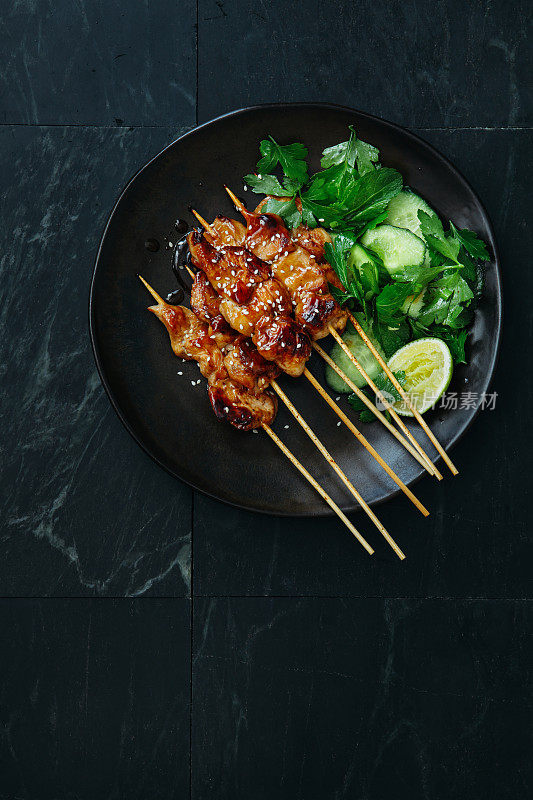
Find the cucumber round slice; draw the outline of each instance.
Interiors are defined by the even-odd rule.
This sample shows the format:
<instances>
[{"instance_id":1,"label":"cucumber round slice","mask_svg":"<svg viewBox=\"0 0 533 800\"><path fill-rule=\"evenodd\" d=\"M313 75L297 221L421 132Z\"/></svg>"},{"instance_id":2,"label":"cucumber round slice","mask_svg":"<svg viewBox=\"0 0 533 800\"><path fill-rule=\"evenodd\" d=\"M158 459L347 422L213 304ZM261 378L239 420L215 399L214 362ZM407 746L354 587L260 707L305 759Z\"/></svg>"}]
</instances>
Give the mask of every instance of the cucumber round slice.
<instances>
[{"instance_id":1,"label":"cucumber round slice","mask_svg":"<svg viewBox=\"0 0 533 800\"><path fill-rule=\"evenodd\" d=\"M449 348L442 339L428 337L412 341L398 350L389 360L388 365L392 371L404 370L406 378L404 388L415 408L422 414L434 405L448 387L452 376L453 362ZM402 401L398 401L393 404L395 409L402 416L414 416L408 406Z\"/></svg>"},{"instance_id":2,"label":"cucumber round slice","mask_svg":"<svg viewBox=\"0 0 533 800\"><path fill-rule=\"evenodd\" d=\"M382 370L378 362L350 323L349 323L342 338L347 345L350 351L360 363L373 381ZM365 386L366 382L339 344L335 343L330 353L331 358L359 389ZM325 373L327 383L336 393L349 393L353 391L328 364ZM386 358L379 344L363 324L364 316L360 313L354 315L362 326L381 356Z\"/></svg>"},{"instance_id":3,"label":"cucumber round slice","mask_svg":"<svg viewBox=\"0 0 533 800\"><path fill-rule=\"evenodd\" d=\"M425 212L430 216L436 216L436 212L430 207L426 201L416 194L412 192L402 191L389 202L387 209L388 214L386 223L399 228L404 228L409 230L416 235L423 239L418 214L419 209Z\"/></svg>"},{"instance_id":4,"label":"cucumber round slice","mask_svg":"<svg viewBox=\"0 0 533 800\"><path fill-rule=\"evenodd\" d=\"M353 266L357 268L361 267L363 264L368 263L371 259L362 246L356 243L351 249L348 260L349 266Z\"/></svg>"},{"instance_id":5,"label":"cucumber round slice","mask_svg":"<svg viewBox=\"0 0 533 800\"><path fill-rule=\"evenodd\" d=\"M424 262L426 254L426 246L424 241L409 230L384 224L366 232L361 239L363 245L376 253L381 259L389 274L393 275L404 267L409 266L421 266Z\"/></svg>"}]
</instances>

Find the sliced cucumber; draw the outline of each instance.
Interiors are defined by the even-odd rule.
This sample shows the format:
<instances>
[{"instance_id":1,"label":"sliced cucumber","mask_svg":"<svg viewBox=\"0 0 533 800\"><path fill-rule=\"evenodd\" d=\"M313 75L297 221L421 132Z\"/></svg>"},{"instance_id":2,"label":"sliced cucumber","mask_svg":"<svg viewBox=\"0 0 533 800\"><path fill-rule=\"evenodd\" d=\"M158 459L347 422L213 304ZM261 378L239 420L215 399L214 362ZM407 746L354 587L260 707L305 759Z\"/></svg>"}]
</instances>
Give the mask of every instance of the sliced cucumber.
<instances>
[{"instance_id":1,"label":"sliced cucumber","mask_svg":"<svg viewBox=\"0 0 533 800\"><path fill-rule=\"evenodd\" d=\"M359 274L360 285L365 293L366 298L369 299L379 292L379 271L378 262L374 254L366 250L359 244L354 244L350 251L348 258L348 267Z\"/></svg>"},{"instance_id":2,"label":"sliced cucumber","mask_svg":"<svg viewBox=\"0 0 533 800\"><path fill-rule=\"evenodd\" d=\"M371 258L368 254L363 247L356 243L350 251L348 263L349 263L349 266L353 266L359 268L365 263L371 262Z\"/></svg>"},{"instance_id":3,"label":"sliced cucumber","mask_svg":"<svg viewBox=\"0 0 533 800\"><path fill-rule=\"evenodd\" d=\"M375 378L382 370L378 362L364 343L351 324L349 323L342 338L352 353L360 363L371 379ZM367 383L337 342L330 352L331 357L340 368L353 382L357 387L362 388ZM341 393L348 393L353 390L337 374L328 364L325 375L327 382L334 391ZM354 315L365 330L381 356L385 358L380 346L369 332L364 324L364 316L360 313Z\"/></svg>"},{"instance_id":4,"label":"sliced cucumber","mask_svg":"<svg viewBox=\"0 0 533 800\"><path fill-rule=\"evenodd\" d=\"M436 216L435 211L419 196L412 192L402 191L391 200L387 208L388 215L386 221L390 225L400 228L404 228L409 230L416 235L423 239L418 215L418 211L421 210L432 216Z\"/></svg>"},{"instance_id":5,"label":"sliced cucumber","mask_svg":"<svg viewBox=\"0 0 533 800\"><path fill-rule=\"evenodd\" d=\"M408 230L384 224L366 232L361 239L362 244L376 253L381 259L389 274L393 275L399 270L407 266L420 266L424 264L426 253L426 246L423 240Z\"/></svg>"}]
</instances>

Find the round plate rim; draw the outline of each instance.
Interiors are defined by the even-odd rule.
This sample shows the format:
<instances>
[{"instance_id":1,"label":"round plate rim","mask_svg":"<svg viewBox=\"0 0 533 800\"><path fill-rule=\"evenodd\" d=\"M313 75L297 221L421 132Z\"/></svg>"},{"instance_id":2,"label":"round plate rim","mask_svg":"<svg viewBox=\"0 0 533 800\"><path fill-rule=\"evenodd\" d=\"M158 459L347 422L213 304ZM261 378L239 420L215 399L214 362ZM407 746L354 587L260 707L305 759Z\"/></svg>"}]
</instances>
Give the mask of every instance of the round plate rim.
<instances>
[{"instance_id":1,"label":"round plate rim","mask_svg":"<svg viewBox=\"0 0 533 800\"><path fill-rule=\"evenodd\" d=\"M325 102L277 102L241 107L217 116L186 131L163 148L136 171L121 191L108 216L97 250L89 288L88 322L91 345L98 374L112 407L124 427L140 448L165 472L202 494L236 508L275 517L293 518L332 517L335 513L326 505L321 513L301 511L295 513L258 508L220 497L215 493L199 487L170 468L154 455L135 430L122 410L104 371L95 332L94 288L101 253L108 229L124 196L142 172L174 145L201 130L225 119L253 111L266 111L270 109L330 109L354 114L398 132L410 139L418 146L428 150L452 172L473 196L484 219L489 233L489 242L493 253L499 291L497 298L497 332L496 345L492 355L486 385L487 390L492 383L500 352L502 333L503 312L502 279L499 254L492 221L481 199L461 171L439 150L406 127L369 113L344 105ZM447 447L447 451L451 450L470 428L480 411L479 405L468 421L454 436ZM398 487L387 496L370 503L371 507L380 505L402 493ZM424 476L424 471L406 484L411 487ZM433 463L443 460L437 455ZM359 505L346 513L359 510Z\"/></svg>"}]
</instances>

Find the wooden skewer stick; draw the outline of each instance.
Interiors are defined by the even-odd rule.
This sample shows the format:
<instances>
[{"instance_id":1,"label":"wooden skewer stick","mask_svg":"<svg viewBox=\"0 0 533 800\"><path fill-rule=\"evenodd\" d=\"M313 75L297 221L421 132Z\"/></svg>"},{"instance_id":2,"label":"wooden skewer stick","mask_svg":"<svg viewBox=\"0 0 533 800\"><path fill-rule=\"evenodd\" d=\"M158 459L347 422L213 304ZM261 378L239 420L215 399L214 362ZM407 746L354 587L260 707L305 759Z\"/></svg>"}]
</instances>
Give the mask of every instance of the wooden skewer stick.
<instances>
[{"instance_id":1,"label":"wooden skewer stick","mask_svg":"<svg viewBox=\"0 0 533 800\"><path fill-rule=\"evenodd\" d=\"M328 504L351 532L371 555L375 552L353 525L329 495L315 479L311 475L266 423L262 423L262 427L292 463L308 481L318 493ZM159 305L165 306L169 305L147 282L141 275L137 275L149 292Z\"/></svg>"},{"instance_id":2,"label":"wooden skewer stick","mask_svg":"<svg viewBox=\"0 0 533 800\"><path fill-rule=\"evenodd\" d=\"M426 462L415 449L396 428L392 425L384 414L378 409L361 389L354 383L322 348L316 341L312 346L321 357L339 376L350 388L357 396L388 430L429 474L434 475L433 470L430 470Z\"/></svg>"},{"instance_id":3,"label":"wooden skewer stick","mask_svg":"<svg viewBox=\"0 0 533 800\"><path fill-rule=\"evenodd\" d=\"M457 469L433 433L426 422L401 385L394 374L373 344L355 317L348 311L349 319L364 342L377 360L389 379L404 401L410 409L428 437L439 453L451 471L453 475L459 474Z\"/></svg>"},{"instance_id":4,"label":"wooden skewer stick","mask_svg":"<svg viewBox=\"0 0 533 800\"><path fill-rule=\"evenodd\" d=\"M390 403L385 398L381 392L358 361L353 355L350 350L337 331L330 325L329 330L332 335L371 388L382 402L404 434L426 462L429 469L440 481L442 476L436 467L432 463L420 444L408 429Z\"/></svg>"},{"instance_id":5,"label":"wooden skewer stick","mask_svg":"<svg viewBox=\"0 0 533 800\"><path fill-rule=\"evenodd\" d=\"M313 477L282 441L266 423L263 423L262 427L285 455L313 487L317 492L328 504L351 532L365 548L371 556L374 551L341 510L331 497Z\"/></svg>"},{"instance_id":6,"label":"wooden skewer stick","mask_svg":"<svg viewBox=\"0 0 533 800\"><path fill-rule=\"evenodd\" d=\"M429 512L412 492L384 460L352 422L306 367L304 374L316 390L334 411L363 446L367 450L411 501L426 518L429 514Z\"/></svg>"},{"instance_id":7,"label":"wooden skewer stick","mask_svg":"<svg viewBox=\"0 0 533 800\"><path fill-rule=\"evenodd\" d=\"M322 443L303 418L275 380L272 380L271 385L300 425L352 494L398 556L402 561L405 557L404 554L371 509Z\"/></svg>"}]
</instances>

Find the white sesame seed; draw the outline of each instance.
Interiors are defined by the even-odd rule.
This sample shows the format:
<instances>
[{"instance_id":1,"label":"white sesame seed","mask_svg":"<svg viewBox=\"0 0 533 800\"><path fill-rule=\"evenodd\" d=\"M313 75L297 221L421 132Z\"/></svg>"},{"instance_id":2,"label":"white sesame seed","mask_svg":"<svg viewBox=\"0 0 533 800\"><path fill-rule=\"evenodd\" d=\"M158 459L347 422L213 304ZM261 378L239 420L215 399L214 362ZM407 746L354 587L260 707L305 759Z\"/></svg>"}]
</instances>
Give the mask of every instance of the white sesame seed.
<instances>
[{"instance_id":1,"label":"white sesame seed","mask_svg":"<svg viewBox=\"0 0 533 800\"><path fill-rule=\"evenodd\" d=\"M285 429L289 429L289 425L285 425L284 428Z\"/></svg>"},{"instance_id":2,"label":"white sesame seed","mask_svg":"<svg viewBox=\"0 0 533 800\"><path fill-rule=\"evenodd\" d=\"M338 421L337 424L337 426L340 426L341 425L341 421Z\"/></svg>"},{"instance_id":3,"label":"white sesame seed","mask_svg":"<svg viewBox=\"0 0 533 800\"><path fill-rule=\"evenodd\" d=\"M178 371L178 372L177 374L181 376L182 374L183 376L183 372L182 371Z\"/></svg>"}]
</instances>

